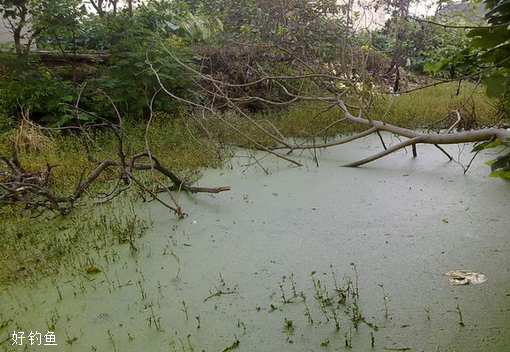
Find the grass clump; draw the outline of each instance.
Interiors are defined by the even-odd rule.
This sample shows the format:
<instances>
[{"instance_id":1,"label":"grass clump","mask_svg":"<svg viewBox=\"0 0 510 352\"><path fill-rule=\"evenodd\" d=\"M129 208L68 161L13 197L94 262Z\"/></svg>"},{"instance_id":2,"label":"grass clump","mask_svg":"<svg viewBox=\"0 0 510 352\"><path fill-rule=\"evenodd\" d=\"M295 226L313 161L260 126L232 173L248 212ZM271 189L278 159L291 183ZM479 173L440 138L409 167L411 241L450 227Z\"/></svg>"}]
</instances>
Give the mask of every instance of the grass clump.
<instances>
[{"instance_id":1,"label":"grass clump","mask_svg":"<svg viewBox=\"0 0 510 352\"><path fill-rule=\"evenodd\" d=\"M485 87L469 82L460 83L452 82L400 95L376 95L373 106L368 112L373 119L383 120L388 123L411 129L432 127L437 128L447 128L453 124L457 117L451 113L455 110L459 110L462 119L457 128L466 129L480 128L497 124L500 118L496 105L497 101L489 98L485 95ZM438 120L443 120L436 124Z\"/></svg>"},{"instance_id":2,"label":"grass clump","mask_svg":"<svg viewBox=\"0 0 510 352\"><path fill-rule=\"evenodd\" d=\"M64 270L69 272L73 275L82 274L97 261L99 251L106 250L112 250L114 244L128 244L133 247L136 239L142 236L148 227L148 222L137 218L132 208L118 203L93 210L79 209L65 217L50 218L43 216L27 219L27 214L21 212L15 208L0 207L1 223L3 230L0 243L0 286L9 282L29 280L35 281L47 275L53 275ZM127 209L119 212L117 208Z\"/></svg>"},{"instance_id":3,"label":"grass clump","mask_svg":"<svg viewBox=\"0 0 510 352\"><path fill-rule=\"evenodd\" d=\"M372 104L363 111L362 117L382 120L387 123L410 129L442 129L450 127L456 120L457 115L452 112L459 109L462 121L458 124L457 129L471 129L496 125L501 120L501 116L496 105L497 101L486 97L484 87L469 82L457 83L453 82L424 89L400 95L391 95L373 91ZM348 120L338 122L345 116L338 106L317 102L306 101L279 109L275 109L253 115L254 119L268 131L279 137L290 139L294 138L311 140L316 138L327 140L337 135L355 133L367 129L366 125L358 124ZM269 147L275 145L275 141L263 133L244 118L238 114L229 113L224 116L227 121L247 134L252 140ZM244 146L253 146L232 130L217 132L225 129L220 122L215 122L216 135L225 142ZM353 116L359 112L355 109L350 109Z\"/></svg>"},{"instance_id":4,"label":"grass clump","mask_svg":"<svg viewBox=\"0 0 510 352\"><path fill-rule=\"evenodd\" d=\"M106 129L91 130L86 133L76 132L46 130L37 128L33 125L22 122L17 128L0 136L0 154L6 156L10 154L13 147L17 150L18 156L25 169L33 171L46 169L46 165L59 165L51 170L51 187L56 193L67 194L73 190L79 183L98 163L105 159L118 159L118 141L113 131ZM124 125L124 152L127 156L146 150L148 146L151 153L157 156L163 165L178 173L184 173L190 170L205 167L216 167L220 165L222 154L217 144L204 137L202 132L194 126L187 126L184 118L174 118L164 115L156 118L146 131L146 124L142 122L132 122ZM105 180L116 175L117 171L112 169L110 173L106 173L100 176L99 180Z\"/></svg>"}]
</instances>

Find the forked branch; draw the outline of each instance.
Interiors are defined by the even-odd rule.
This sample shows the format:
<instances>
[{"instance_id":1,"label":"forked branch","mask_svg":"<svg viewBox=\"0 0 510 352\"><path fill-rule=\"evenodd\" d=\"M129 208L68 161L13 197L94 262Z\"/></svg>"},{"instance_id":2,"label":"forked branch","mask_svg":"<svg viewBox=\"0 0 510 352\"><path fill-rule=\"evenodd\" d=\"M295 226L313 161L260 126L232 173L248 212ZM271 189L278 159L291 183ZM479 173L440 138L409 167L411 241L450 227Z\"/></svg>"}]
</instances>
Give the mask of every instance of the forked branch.
<instances>
[{"instance_id":1,"label":"forked branch","mask_svg":"<svg viewBox=\"0 0 510 352\"><path fill-rule=\"evenodd\" d=\"M345 78L333 75L313 72L303 73L292 76L274 76L262 74L251 82L245 83L228 82L196 70L180 60L164 47L170 57L192 75L198 77L197 82L205 82L211 89L205 89L205 96L211 96L211 106L202 103L192 102L175 95L165 89L154 66L147 60L148 65L158 80L162 89L172 98L187 104L195 109L207 111L215 116L227 126L248 140L256 147L298 165L301 164L273 151L280 150L290 150L317 149L341 145L377 132L385 150L369 157L344 165L352 167L360 166L378 159L409 146L413 146L413 155L417 157L416 144L432 144L450 159L454 160L440 145L451 144L468 143L499 139L505 144L510 144L510 131L496 127L470 131L452 132L461 120L459 109L453 111L458 120L445 132L433 133L425 133L389 124L381 120L373 120L369 116L363 117L365 101L357 94L354 82L349 83ZM312 142L300 144L291 144L275 126L271 124L271 130L266 129L256 120L236 104L240 102L253 101L261 101L272 106L286 105L290 102L303 101L312 101L338 106L343 114L332 124L336 124L343 120L367 126L365 131L351 136L343 137L337 140L320 143L315 142L315 135L311 138ZM229 106L232 110L236 111L238 116L276 143L275 146L267 147L253 140L243 129L232 124L225 120L222 113L214 105L216 101L227 102L221 107ZM330 91L331 96L311 96L302 92L295 85L286 85L297 80L322 80L326 82L342 82L343 88ZM233 87L241 89L261 83L271 82L278 88L283 96L280 101L246 93L242 98L230 96L229 91L224 87ZM408 139L391 147L385 146L380 134L382 130ZM344 100L347 93L353 94L360 106L356 108L346 104ZM357 116L350 113L349 108L354 108L358 110ZM506 63L507 58L499 62L496 66ZM481 70L472 76L485 72ZM433 86L442 83L435 83L428 86ZM472 77L467 75L461 79Z\"/></svg>"}]
</instances>

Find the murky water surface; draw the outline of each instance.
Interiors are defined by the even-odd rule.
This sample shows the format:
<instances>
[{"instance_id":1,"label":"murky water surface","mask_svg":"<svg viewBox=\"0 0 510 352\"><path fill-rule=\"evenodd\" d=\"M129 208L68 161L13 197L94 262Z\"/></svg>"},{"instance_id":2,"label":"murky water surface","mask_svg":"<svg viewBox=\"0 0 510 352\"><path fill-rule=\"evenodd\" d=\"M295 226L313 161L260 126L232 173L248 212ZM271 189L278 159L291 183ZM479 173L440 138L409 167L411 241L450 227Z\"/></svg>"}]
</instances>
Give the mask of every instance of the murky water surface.
<instances>
[{"instance_id":1,"label":"murky water surface","mask_svg":"<svg viewBox=\"0 0 510 352\"><path fill-rule=\"evenodd\" d=\"M420 146L418 159L403 151L358 169L342 168L341 164L366 156L381 148L377 140L372 138L321 152L317 168L307 151L298 158L307 165L299 169L261 153L256 156L269 174L243 152L226 169L205 171L201 184L209 186L231 185L232 191L216 195L180 195L180 203L190 216L178 221L156 202L137 204L137 215L153 220L153 225L136 244L138 252L124 244L103 251L92 264L102 271L97 274L86 274L85 269L42 280L35 285L23 285L6 288L0 293L1 319L6 324L0 331L1 348L6 351L204 351L334 351L510 351L510 183L488 177L489 169L483 162L491 155L480 156L465 176L460 166L450 162L433 146ZM488 281L478 285L452 286L444 273L456 269L470 270L487 275ZM27 346L29 331L55 331L57 346ZM25 332L24 346L11 346L13 330ZM470 147L466 147L462 160L468 163ZM456 157L460 151L456 145L448 148Z\"/></svg>"}]
</instances>

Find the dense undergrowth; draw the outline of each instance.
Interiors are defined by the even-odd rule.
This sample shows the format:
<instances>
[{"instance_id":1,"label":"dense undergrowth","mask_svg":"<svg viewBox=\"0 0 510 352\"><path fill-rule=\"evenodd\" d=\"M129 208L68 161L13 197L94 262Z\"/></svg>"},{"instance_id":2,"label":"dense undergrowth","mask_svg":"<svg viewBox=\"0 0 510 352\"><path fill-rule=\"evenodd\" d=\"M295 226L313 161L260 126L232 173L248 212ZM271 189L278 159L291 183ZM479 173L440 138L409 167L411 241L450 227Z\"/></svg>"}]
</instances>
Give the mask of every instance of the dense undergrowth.
<instances>
[{"instance_id":1,"label":"dense undergrowth","mask_svg":"<svg viewBox=\"0 0 510 352\"><path fill-rule=\"evenodd\" d=\"M217 117L192 118L187 114L173 115L162 113L156 115L147 128L147 122L142 120L123 122L123 126L128 154L149 149L165 166L185 176L188 171L205 167L218 167L228 152L228 146L251 146L249 141L224 125ZM470 83L451 83L400 95L376 94L372 106L362 113L366 116L404 127L416 129L433 129L448 128L457 118L451 113L458 108L462 118L458 129L469 129L496 125L507 119L496 107L496 101L485 97L483 88ZM52 170L52 181L57 189L66 190L76 186L85 168L92 169L100 160L117 157L117 141L113 132L106 128L98 128L87 132L63 130L41 129L23 121L16 127L0 135L0 153L7 156L14 140L22 163L29 170L43 169L46 164L60 165ZM316 102L304 102L280 109L268 110L251 116L268 129L276 128L287 138L331 138L336 135L356 132L366 128L348 121L328 127L343 116L337 106L330 109ZM222 116L235 126L240 127L252 139L271 147L272 141L241 116L232 112L227 112Z\"/></svg>"}]
</instances>

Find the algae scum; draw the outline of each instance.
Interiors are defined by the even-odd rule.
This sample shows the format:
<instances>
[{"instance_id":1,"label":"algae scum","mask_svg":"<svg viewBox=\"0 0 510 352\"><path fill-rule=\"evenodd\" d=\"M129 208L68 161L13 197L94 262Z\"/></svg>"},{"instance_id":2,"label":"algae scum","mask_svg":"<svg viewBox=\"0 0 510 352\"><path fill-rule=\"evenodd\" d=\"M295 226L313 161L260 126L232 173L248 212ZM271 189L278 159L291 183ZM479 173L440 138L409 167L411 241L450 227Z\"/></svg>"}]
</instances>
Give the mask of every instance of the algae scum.
<instances>
[{"instance_id":1,"label":"algae scum","mask_svg":"<svg viewBox=\"0 0 510 352\"><path fill-rule=\"evenodd\" d=\"M87 255L74 254L58 273L43 279L4 287L0 293L1 315L0 346L6 351L316 351L510 351L510 251L509 182L487 178L486 155L477 160L466 176L456 163L448 163L434 147L419 147L419 158L401 152L356 170L338 166L380 148L376 139L370 139L325 151L319 157L320 168L305 152L299 159L308 166L297 168L257 153L258 161L242 152L224 170L206 170L202 183L209 185L230 185L233 191L216 195L179 195L181 204L190 216L178 221L156 202L140 202L111 214L123 218L123 229L112 235L110 227L104 226L104 237L115 236L117 244L90 243ZM468 270L486 275L487 281L478 285L451 285L444 274L453 270ZM36 330L44 333L54 331L57 346L30 345L27 334ZM13 331L26 333L22 346L12 344ZM456 155L460 153L455 146L448 149ZM465 151L463 158L468 162L470 154Z\"/></svg>"}]
</instances>

